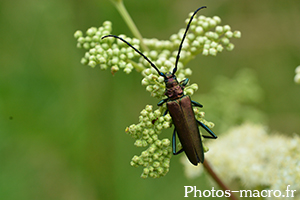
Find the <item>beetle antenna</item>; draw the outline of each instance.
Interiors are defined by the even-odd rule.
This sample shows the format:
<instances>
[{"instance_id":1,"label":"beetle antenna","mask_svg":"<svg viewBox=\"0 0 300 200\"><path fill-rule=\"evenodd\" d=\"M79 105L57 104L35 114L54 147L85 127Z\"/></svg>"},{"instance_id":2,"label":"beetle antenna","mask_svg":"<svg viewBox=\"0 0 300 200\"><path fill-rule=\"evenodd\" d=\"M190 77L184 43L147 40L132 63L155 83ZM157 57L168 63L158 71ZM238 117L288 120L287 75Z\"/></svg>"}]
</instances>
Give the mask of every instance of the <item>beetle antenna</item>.
<instances>
[{"instance_id":1,"label":"beetle antenna","mask_svg":"<svg viewBox=\"0 0 300 200\"><path fill-rule=\"evenodd\" d=\"M122 41L127 44L127 45L133 49L139 54L147 61L148 61L149 64L157 71L159 75L164 77L165 78L166 78L165 74L159 71L157 67L155 66L153 62L151 62L149 58L148 58L141 52L128 42L122 38L115 35L108 35L104 36L100 39L103 39L109 37L113 37L118 39Z\"/></svg>"},{"instance_id":2,"label":"beetle antenna","mask_svg":"<svg viewBox=\"0 0 300 200\"><path fill-rule=\"evenodd\" d=\"M176 73L177 69L178 62L180 57L180 54L184 40L189 29L191 23L194 17L197 13L200 10L204 8L208 8L205 6L201 6L203 7L198 8L193 14L191 17L189 22L188 23L184 34L179 47L177 57L176 56L175 69L174 67L173 72L172 74L174 75Z\"/></svg>"}]
</instances>

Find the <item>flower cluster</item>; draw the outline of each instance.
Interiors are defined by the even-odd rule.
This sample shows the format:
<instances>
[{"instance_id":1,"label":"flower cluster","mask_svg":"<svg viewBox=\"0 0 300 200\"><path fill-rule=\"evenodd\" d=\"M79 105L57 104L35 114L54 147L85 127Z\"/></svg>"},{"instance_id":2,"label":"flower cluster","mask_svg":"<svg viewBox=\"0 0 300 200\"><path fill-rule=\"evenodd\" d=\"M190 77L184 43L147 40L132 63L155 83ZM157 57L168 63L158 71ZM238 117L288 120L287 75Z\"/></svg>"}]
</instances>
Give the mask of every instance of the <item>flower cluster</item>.
<instances>
[{"instance_id":1,"label":"flower cluster","mask_svg":"<svg viewBox=\"0 0 300 200\"><path fill-rule=\"evenodd\" d=\"M82 31L76 31L74 36L77 40L77 47L86 49L85 56L82 58L81 63L93 67L99 65L101 69L105 69L110 68L113 74L121 69L128 75L134 68L143 74L146 79L143 79L143 85L148 86L147 90L151 92L151 96L160 98L163 94L163 89L161 89L157 92L159 88L165 87L161 82L156 71L150 67L149 63L126 44L119 40L109 37L102 40L103 36L111 34L112 28L112 23L106 20L101 27L97 28L93 27L88 29L84 37ZM224 48L230 51L235 47L230 41L231 38L240 38L242 34L238 31L232 31L229 25L220 26L221 20L218 16L211 17L206 17L201 15L193 20L190 26L190 29L183 44L178 65L177 76L179 81L191 75L192 71L184 66L199 53L203 55L211 55L215 56L218 52L222 52ZM145 39L142 41L149 49L141 52L145 55L158 67L161 72L165 73L171 71L174 67L179 45L181 42L185 29L180 29L178 33L171 35L169 40ZM138 39L126 37L125 35L118 35L138 49L140 49L140 41ZM189 22L189 18L185 21ZM138 58L138 62L134 61Z\"/></svg>"},{"instance_id":2,"label":"flower cluster","mask_svg":"<svg viewBox=\"0 0 300 200\"><path fill-rule=\"evenodd\" d=\"M113 43L115 39L109 38L105 40L102 40L102 37L110 34L112 29L112 25L110 21L105 21L102 26L98 28L94 27L89 28L86 32L86 36L84 37L82 31L76 31L74 36L77 40L77 48L83 48L87 50L84 57L81 59L81 63L93 67L99 65L101 69L106 70L109 66L113 74L119 70L119 68L123 68L125 73L130 73L133 68L132 63L128 62L136 56L133 49L121 42ZM135 39L126 38L125 36L121 36L133 45L139 45L139 40Z\"/></svg>"},{"instance_id":3,"label":"flower cluster","mask_svg":"<svg viewBox=\"0 0 300 200\"><path fill-rule=\"evenodd\" d=\"M300 66L298 66L295 70L296 76L295 74L294 81L298 84L300 84Z\"/></svg>"},{"instance_id":4,"label":"flower cluster","mask_svg":"<svg viewBox=\"0 0 300 200\"><path fill-rule=\"evenodd\" d=\"M289 138L283 135L273 134L269 134L266 128L260 125L244 124L239 127L235 127L223 135L222 140L220 140L209 143L212 150L205 156L212 164L217 172L223 180L232 181L240 180L247 188L256 188L260 186L267 187L272 190L279 190L284 191L288 185L292 185L290 189L295 189L300 188L300 148L299 146L300 140L299 136L294 136L293 138ZM300 196L299 191L294 194Z\"/></svg>"},{"instance_id":5,"label":"flower cluster","mask_svg":"<svg viewBox=\"0 0 300 200\"><path fill-rule=\"evenodd\" d=\"M161 140L159 137L163 129L167 129L171 127L172 123L171 115L167 114L163 117L163 111L166 109L165 106L160 107L154 111L152 105L147 105L141 112L139 118L139 124L133 124L126 128L125 132L135 139L135 146L144 148L148 147L146 150L142 151L140 156L135 155L132 159L131 164L132 166L136 167L140 166L144 167L141 177L145 178L149 177L156 178L163 176L169 171L170 159L172 155L172 150L171 145L169 139L165 138ZM214 124L203 119L204 115L204 112L200 112L198 108L194 108L195 116L196 118L211 128L215 125ZM208 148L204 146L204 151L208 151ZM179 142L179 149L181 145Z\"/></svg>"},{"instance_id":6,"label":"flower cluster","mask_svg":"<svg viewBox=\"0 0 300 200\"><path fill-rule=\"evenodd\" d=\"M154 178L158 177L163 176L167 173L169 169L170 159L172 154L169 139L164 139L160 140L158 137L163 129L169 128L171 125L171 119L170 115L162 116L162 112L161 108L154 111L152 105L148 105L141 111L139 119L140 124L133 124L126 128L125 132L126 132L137 141L133 144L138 147L145 147L150 146L146 150L142 152L140 156L135 155L132 159L131 165L136 167L139 166L143 166L144 168L143 172L141 177L145 178L149 176Z\"/></svg>"},{"instance_id":7,"label":"flower cluster","mask_svg":"<svg viewBox=\"0 0 300 200\"><path fill-rule=\"evenodd\" d=\"M93 67L99 65L102 70L110 68L112 75L121 69L128 74L134 69L143 75L142 83L151 94L151 96L158 98L163 98L165 90L164 78L160 76L155 69L151 67L149 63L132 48L127 44L120 40L113 37L106 37L102 39L103 36L110 35L112 30L112 23L106 20L101 27L97 28L94 27L87 29L85 37L82 31L76 31L74 36L77 40L77 47L85 49L86 52L80 63ZM169 139L158 139L162 130L171 127L172 120L169 114L162 116L167 107L164 105L154 111L151 105L147 105L145 109L140 112L139 123L128 126L125 131L135 139L135 146L140 147L149 147L138 156L133 156L131 163L132 166L143 166L144 168L142 175L143 178L150 177L154 178L164 176L169 170L170 159L172 155L172 151ZM242 34L238 31L232 31L229 25L220 26L221 20L216 16L211 18L209 17L199 16L193 20L190 25L190 29L183 44L177 68L176 77L180 82L192 74L191 69L185 68L186 64L198 54L215 56L224 49L231 51L235 47L230 41L231 38L239 38ZM141 52L150 59L160 72L165 73L172 71L175 65L178 49L182 39L185 29L181 29L178 33L170 36L169 40L147 39L140 40L122 35L118 36L125 40ZM215 124L203 120L204 112L199 112L198 108L194 108L195 115L196 119L202 122L211 129ZM184 93L191 96L199 88L196 83L185 86ZM204 145L204 151L209 150ZM141 49L146 46L148 49ZM187 18L187 24L190 18Z\"/></svg>"}]
</instances>

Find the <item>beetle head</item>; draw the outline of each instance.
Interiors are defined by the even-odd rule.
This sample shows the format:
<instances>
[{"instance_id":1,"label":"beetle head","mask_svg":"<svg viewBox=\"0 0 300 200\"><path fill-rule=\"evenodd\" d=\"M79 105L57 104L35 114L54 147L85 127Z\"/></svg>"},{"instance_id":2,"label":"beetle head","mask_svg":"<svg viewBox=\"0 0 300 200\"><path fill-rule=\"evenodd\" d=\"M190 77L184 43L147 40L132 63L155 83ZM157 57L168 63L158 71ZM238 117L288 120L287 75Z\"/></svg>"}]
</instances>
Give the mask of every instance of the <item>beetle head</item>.
<instances>
[{"instance_id":1,"label":"beetle head","mask_svg":"<svg viewBox=\"0 0 300 200\"><path fill-rule=\"evenodd\" d=\"M173 73L169 72L167 73L166 73L164 77L164 81L166 86L166 88L170 88L173 87L178 84L177 78L176 77Z\"/></svg>"},{"instance_id":2,"label":"beetle head","mask_svg":"<svg viewBox=\"0 0 300 200\"><path fill-rule=\"evenodd\" d=\"M165 74L164 80L166 87L165 94L168 98L172 99L176 99L182 96L183 94L183 88L179 83L176 77L173 73L169 72L170 73Z\"/></svg>"}]
</instances>

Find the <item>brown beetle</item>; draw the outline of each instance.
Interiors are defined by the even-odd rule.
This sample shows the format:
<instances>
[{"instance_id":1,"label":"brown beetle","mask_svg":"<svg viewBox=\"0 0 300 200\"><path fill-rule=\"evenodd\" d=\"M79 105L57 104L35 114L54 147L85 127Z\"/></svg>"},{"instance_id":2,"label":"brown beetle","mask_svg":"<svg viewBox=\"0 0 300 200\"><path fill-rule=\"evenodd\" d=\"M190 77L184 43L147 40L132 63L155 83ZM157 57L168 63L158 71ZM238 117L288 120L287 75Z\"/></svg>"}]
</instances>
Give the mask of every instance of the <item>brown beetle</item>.
<instances>
[{"instance_id":1,"label":"brown beetle","mask_svg":"<svg viewBox=\"0 0 300 200\"><path fill-rule=\"evenodd\" d=\"M165 94L167 98L160 101L157 105L160 106L166 103L167 109L164 115L165 115L169 112L172 118L173 122L175 126L172 138L172 142L173 154L176 155L184 151L190 162L194 165L198 165L199 162L204 163L204 155L202 142L199 129L198 127L199 125L205 129L210 135L209 136L203 135L204 138L216 139L217 137L208 127L201 122L196 119L192 106L203 107L199 102L192 101L188 95L184 95L184 87L188 84L189 79L185 79L179 83L175 75L177 68L178 63L180 56L180 52L182 48L182 45L194 16L195 16L197 12L203 8L207 8L204 6L199 8L195 11L191 17L186 29L179 47L178 53L176 59L175 66L172 73L170 72L165 74L159 71L157 67L143 54L129 43L123 39L117 36L113 35L108 35L101 38L113 37L118 39L122 41L132 48L149 62L150 65L157 71L160 76L164 77L164 81L166 86ZM176 152L176 132L182 145L182 149Z\"/></svg>"}]
</instances>

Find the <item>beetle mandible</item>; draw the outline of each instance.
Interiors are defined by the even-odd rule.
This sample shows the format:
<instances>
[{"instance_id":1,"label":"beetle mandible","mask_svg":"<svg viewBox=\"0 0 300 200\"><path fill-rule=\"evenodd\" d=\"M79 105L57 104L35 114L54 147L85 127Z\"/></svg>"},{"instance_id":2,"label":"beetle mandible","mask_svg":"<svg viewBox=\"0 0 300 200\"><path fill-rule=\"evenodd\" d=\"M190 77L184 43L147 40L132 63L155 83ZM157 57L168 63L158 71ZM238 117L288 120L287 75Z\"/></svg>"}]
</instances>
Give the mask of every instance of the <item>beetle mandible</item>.
<instances>
[{"instance_id":1,"label":"beetle mandible","mask_svg":"<svg viewBox=\"0 0 300 200\"><path fill-rule=\"evenodd\" d=\"M210 135L201 135L205 138L216 139L217 137L206 125L196 119L192 106L203 107L200 103L193 101L188 95L184 95L184 89L187 84L189 80L188 77L179 83L175 75L183 43L186 36L191 23L194 17L198 11L207 7L205 6L199 8L194 12L189 21L179 47L173 71L165 74L159 71L157 67L142 53L125 40L117 36L113 35L107 35L101 38L112 37L117 38L125 43L133 49L145 59L149 62L149 63L158 73L158 74L164 78L166 89L164 94L168 97L159 102L157 105L162 106L165 102L168 108L164 114L165 115L169 112L172 118L173 123L175 127L173 132L172 141L173 154L176 155L184 151L190 162L194 165L198 165L199 162L204 163L204 155L202 142L199 130L199 126L203 127ZM183 149L176 151L176 132Z\"/></svg>"}]
</instances>

